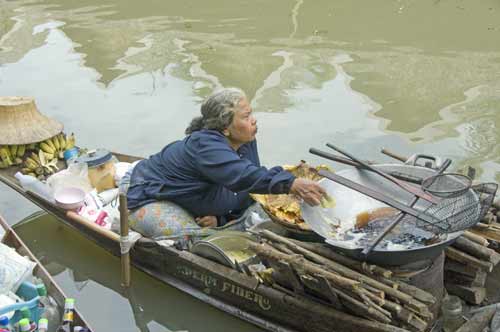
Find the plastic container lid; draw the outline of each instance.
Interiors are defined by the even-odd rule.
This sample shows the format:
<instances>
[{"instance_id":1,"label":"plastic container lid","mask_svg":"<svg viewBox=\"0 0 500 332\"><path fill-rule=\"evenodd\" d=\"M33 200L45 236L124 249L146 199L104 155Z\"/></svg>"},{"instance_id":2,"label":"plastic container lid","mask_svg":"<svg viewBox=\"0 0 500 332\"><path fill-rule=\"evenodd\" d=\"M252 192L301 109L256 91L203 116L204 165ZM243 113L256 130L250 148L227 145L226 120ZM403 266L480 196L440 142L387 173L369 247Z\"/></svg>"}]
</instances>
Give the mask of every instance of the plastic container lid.
<instances>
[{"instance_id":1,"label":"plastic container lid","mask_svg":"<svg viewBox=\"0 0 500 332\"><path fill-rule=\"evenodd\" d=\"M40 329L45 328L43 329L48 329L48 319L44 318L41 318L38 323L38 329Z\"/></svg>"},{"instance_id":2,"label":"plastic container lid","mask_svg":"<svg viewBox=\"0 0 500 332\"><path fill-rule=\"evenodd\" d=\"M0 319L0 326L7 326L9 323L9 318L6 316L1 316Z\"/></svg>"},{"instance_id":3,"label":"plastic container lid","mask_svg":"<svg viewBox=\"0 0 500 332\"><path fill-rule=\"evenodd\" d=\"M111 160L112 156L111 152L107 150L103 149L99 149L91 151L90 151L85 155L79 157L75 159L75 162L80 163L85 163L90 167L95 167L103 164Z\"/></svg>"},{"instance_id":4,"label":"plastic container lid","mask_svg":"<svg viewBox=\"0 0 500 332\"><path fill-rule=\"evenodd\" d=\"M45 296L47 295L47 291L45 285L43 284L37 284L36 287L37 291L39 296Z\"/></svg>"},{"instance_id":5,"label":"plastic container lid","mask_svg":"<svg viewBox=\"0 0 500 332\"><path fill-rule=\"evenodd\" d=\"M65 301L65 309L74 309L74 304L75 300L72 298L67 298Z\"/></svg>"},{"instance_id":6,"label":"plastic container lid","mask_svg":"<svg viewBox=\"0 0 500 332\"><path fill-rule=\"evenodd\" d=\"M19 323L20 331L24 332L26 331L30 331L31 327L30 321L26 318L22 318L24 319L19 320L18 325Z\"/></svg>"}]
</instances>

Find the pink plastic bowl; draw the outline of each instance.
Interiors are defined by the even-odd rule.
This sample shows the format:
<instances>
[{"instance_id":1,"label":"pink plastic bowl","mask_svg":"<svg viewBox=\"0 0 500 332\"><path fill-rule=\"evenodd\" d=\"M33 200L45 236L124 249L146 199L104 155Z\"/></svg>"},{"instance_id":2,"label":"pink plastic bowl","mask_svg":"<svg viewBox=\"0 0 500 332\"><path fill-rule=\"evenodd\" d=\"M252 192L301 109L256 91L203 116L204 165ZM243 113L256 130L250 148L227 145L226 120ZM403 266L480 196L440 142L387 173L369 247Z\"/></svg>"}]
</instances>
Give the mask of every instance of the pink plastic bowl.
<instances>
[{"instance_id":1,"label":"pink plastic bowl","mask_svg":"<svg viewBox=\"0 0 500 332\"><path fill-rule=\"evenodd\" d=\"M81 189L73 187L68 187L57 190L54 196L54 198L58 206L59 206L67 210L75 210L83 205L85 196L85 192Z\"/></svg>"}]
</instances>

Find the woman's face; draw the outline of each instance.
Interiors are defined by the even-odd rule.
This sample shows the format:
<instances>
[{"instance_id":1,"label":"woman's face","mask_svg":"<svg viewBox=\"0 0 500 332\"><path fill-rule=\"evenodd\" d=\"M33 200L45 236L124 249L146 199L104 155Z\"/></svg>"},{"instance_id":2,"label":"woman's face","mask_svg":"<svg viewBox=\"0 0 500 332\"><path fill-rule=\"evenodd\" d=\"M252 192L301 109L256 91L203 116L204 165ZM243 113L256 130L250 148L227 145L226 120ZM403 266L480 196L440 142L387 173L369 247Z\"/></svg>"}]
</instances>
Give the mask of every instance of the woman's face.
<instances>
[{"instance_id":1,"label":"woman's face","mask_svg":"<svg viewBox=\"0 0 500 332\"><path fill-rule=\"evenodd\" d=\"M250 142L254 140L257 132L257 121L253 115L252 110L246 98L243 98L238 105L240 106L235 112L234 117L232 122L225 132L226 136L230 142L231 146L237 150L241 145Z\"/></svg>"}]
</instances>

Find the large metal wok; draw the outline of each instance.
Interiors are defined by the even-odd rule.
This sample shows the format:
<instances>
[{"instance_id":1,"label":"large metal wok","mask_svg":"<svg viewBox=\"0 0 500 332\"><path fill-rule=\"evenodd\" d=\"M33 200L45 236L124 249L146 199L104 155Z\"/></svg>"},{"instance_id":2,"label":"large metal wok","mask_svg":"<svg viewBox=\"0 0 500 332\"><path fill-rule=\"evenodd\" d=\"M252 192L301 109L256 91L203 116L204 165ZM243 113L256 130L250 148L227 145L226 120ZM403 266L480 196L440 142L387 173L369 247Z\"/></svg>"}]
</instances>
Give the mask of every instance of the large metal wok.
<instances>
[{"instance_id":1,"label":"large metal wok","mask_svg":"<svg viewBox=\"0 0 500 332\"><path fill-rule=\"evenodd\" d=\"M323 237L328 244L349 256L359 260L366 260L372 263L382 265L403 265L418 261L432 259L439 255L443 249L455 241L463 232L458 232L443 234L432 244L410 249L401 249L390 247L377 246L367 258L361 253L364 247L344 239L339 240L335 235L339 228L340 222L340 230L352 228L358 214L367 211L387 206L387 205L356 191L323 178L319 183L336 202L336 206L330 209L326 209L319 206L314 208L304 202L301 207L303 218L313 231ZM415 197L392 182L387 181L376 174L368 171L353 168L341 170L337 174L368 187L381 192L402 203L407 204ZM424 179L435 174L435 170L426 167L397 164L374 165L384 172L399 173L413 177ZM424 200L420 200L413 206L418 210L425 210L431 204ZM478 197L473 190L469 190L465 195L472 195L471 199L478 201ZM478 206L477 217L480 212Z\"/></svg>"}]
</instances>

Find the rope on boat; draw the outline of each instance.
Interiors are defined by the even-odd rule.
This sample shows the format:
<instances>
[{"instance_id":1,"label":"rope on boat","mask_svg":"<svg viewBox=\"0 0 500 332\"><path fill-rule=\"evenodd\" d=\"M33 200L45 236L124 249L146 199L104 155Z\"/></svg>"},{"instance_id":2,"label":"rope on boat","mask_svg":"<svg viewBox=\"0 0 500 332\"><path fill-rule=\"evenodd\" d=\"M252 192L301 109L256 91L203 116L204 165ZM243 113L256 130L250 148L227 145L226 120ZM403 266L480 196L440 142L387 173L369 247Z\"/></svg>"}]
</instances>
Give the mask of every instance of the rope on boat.
<instances>
[{"instance_id":1,"label":"rope on boat","mask_svg":"<svg viewBox=\"0 0 500 332\"><path fill-rule=\"evenodd\" d=\"M120 239L120 251L122 255L125 254L129 253L130 250L141 237L142 239L142 235L136 232L132 231L130 231L130 233L126 236L121 236Z\"/></svg>"}]
</instances>

